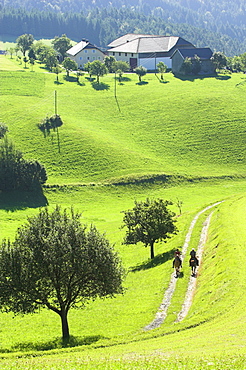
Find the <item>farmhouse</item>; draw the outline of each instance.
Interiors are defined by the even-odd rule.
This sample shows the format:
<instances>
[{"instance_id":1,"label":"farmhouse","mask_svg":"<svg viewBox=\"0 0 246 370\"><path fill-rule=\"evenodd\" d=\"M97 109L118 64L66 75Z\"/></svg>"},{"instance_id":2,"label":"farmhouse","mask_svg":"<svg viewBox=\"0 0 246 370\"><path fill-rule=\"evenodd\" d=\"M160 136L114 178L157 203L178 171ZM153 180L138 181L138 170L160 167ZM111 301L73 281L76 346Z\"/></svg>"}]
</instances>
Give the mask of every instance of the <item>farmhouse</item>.
<instances>
[{"instance_id":1,"label":"farmhouse","mask_svg":"<svg viewBox=\"0 0 246 370\"><path fill-rule=\"evenodd\" d=\"M161 61L165 63L169 69L172 67L171 57L177 49L181 50L187 48L191 49L196 47L194 45L180 37L170 36L162 36L138 34L127 34L110 43L108 46L110 48L107 52L109 56L114 56L116 60L122 60L128 62L132 70L133 69L140 65L144 66L147 70L155 70L157 64Z\"/></svg>"},{"instance_id":2,"label":"farmhouse","mask_svg":"<svg viewBox=\"0 0 246 370\"><path fill-rule=\"evenodd\" d=\"M79 68L83 68L84 64L88 62L93 62L94 60L98 60L103 61L105 56L104 52L94 45L89 42L88 40L84 39L71 48L66 52L67 56L73 60L77 63Z\"/></svg>"},{"instance_id":3,"label":"farmhouse","mask_svg":"<svg viewBox=\"0 0 246 370\"><path fill-rule=\"evenodd\" d=\"M210 48L193 48L191 49L179 49L175 50L175 51L171 57L172 61L172 72L178 74L185 74L182 70L182 65L185 59L190 57L191 61L195 61L195 56L199 56L201 63L201 69L199 73L200 74L210 74L214 73L214 66L211 60L212 54L213 54Z\"/></svg>"}]
</instances>

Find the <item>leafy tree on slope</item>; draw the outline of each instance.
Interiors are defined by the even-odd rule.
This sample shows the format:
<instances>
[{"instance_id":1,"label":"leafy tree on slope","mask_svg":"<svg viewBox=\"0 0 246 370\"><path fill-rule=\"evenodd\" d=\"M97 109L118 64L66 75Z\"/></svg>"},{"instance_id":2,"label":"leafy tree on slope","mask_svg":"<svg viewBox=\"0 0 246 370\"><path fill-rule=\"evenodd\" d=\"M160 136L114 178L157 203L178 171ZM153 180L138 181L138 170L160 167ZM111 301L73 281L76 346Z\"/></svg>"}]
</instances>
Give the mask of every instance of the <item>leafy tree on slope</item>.
<instances>
[{"instance_id":1,"label":"leafy tree on slope","mask_svg":"<svg viewBox=\"0 0 246 370\"><path fill-rule=\"evenodd\" d=\"M47 208L40 210L38 215L28 218L28 222L17 230L17 234L13 243L3 240L0 250L0 305L2 309L19 313L33 313L41 307L46 307L60 316L62 328L62 335L65 342L69 341L69 328L67 314L72 307L83 307L89 300L97 298L110 297L123 292L122 281L124 273L117 255L105 237L99 233L92 225L88 231L80 222L80 215L72 210L70 215L65 208L63 212L58 205L50 214Z\"/></svg>"},{"instance_id":2,"label":"leafy tree on slope","mask_svg":"<svg viewBox=\"0 0 246 370\"><path fill-rule=\"evenodd\" d=\"M162 199L150 200L148 198L142 202L135 202L135 206L132 210L124 211L123 223L124 222L123 227L127 227L126 235L124 240L124 244L135 244L142 241L146 247L150 245L150 256L152 260L154 257L154 243L157 241L166 240L171 234L175 234L177 231L173 217L176 215L166 207L172 204L170 201L163 201Z\"/></svg>"},{"instance_id":3,"label":"leafy tree on slope","mask_svg":"<svg viewBox=\"0 0 246 370\"><path fill-rule=\"evenodd\" d=\"M24 58L27 50L29 50L32 45L34 41L33 35L29 34L24 34L20 36L16 39L17 45L23 54Z\"/></svg>"}]
</instances>

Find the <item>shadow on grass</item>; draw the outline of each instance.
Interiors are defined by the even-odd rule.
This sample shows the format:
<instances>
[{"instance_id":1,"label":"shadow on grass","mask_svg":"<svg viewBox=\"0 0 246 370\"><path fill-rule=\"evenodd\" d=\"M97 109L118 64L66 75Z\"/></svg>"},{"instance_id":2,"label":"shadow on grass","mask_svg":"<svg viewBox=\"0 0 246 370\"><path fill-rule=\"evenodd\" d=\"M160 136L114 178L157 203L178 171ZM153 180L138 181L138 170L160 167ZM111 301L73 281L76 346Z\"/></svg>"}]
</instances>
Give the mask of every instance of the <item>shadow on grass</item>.
<instances>
[{"instance_id":1,"label":"shadow on grass","mask_svg":"<svg viewBox=\"0 0 246 370\"><path fill-rule=\"evenodd\" d=\"M173 259L174 253L174 249L171 250L158 255L152 259L150 259L147 261L142 263L142 264L135 266L129 268L129 271L134 272L150 269L165 263L166 262Z\"/></svg>"},{"instance_id":2,"label":"shadow on grass","mask_svg":"<svg viewBox=\"0 0 246 370\"><path fill-rule=\"evenodd\" d=\"M77 82L77 77L71 76L66 76L68 75L64 76L64 80L68 81L69 82Z\"/></svg>"},{"instance_id":3,"label":"shadow on grass","mask_svg":"<svg viewBox=\"0 0 246 370\"><path fill-rule=\"evenodd\" d=\"M98 335L97 336L93 336L79 337L70 336L70 340L68 342L64 342L62 338L57 338L53 340L45 342L38 343L32 342L24 342L18 343L11 347L11 352L21 351L25 352L26 351L46 351L56 349L66 348L70 348L80 346L90 345L100 340L101 339L106 339L102 336Z\"/></svg>"},{"instance_id":4,"label":"shadow on grass","mask_svg":"<svg viewBox=\"0 0 246 370\"><path fill-rule=\"evenodd\" d=\"M142 82L137 82L136 84L141 86L142 85L146 85L149 83L146 81L140 81Z\"/></svg>"},{"instance_id":5,"label":"shadow on grass","mask_svg":"<svg viewBox=\"0 0 246 370\"><path fill-rule=\"evenodd\" d=\"M178 279L179 277L179 279L184 277L184 274L182 270L179 274Z\"/></svg>"},{"instance_id":6,"label":"shadow on grass","mask_svg":"<svg viewBox=\"0 0 246 370\"><path fill-rule=\"evenodd\" d=\"M102 82L96 83L98 82L92 82L92 86L94 89L99 91L100 90L109 90L110 86L109 85Z\"/></svg>"},{"instance_id":7,"label":"shadow on grass","mask_svg":"<svg viewBox=\"0 0 246 370\"><path fill-rule=\"evenodd\" d=\"M0 192L0 209L12 212L23 209L28 208L38 208L42 206L46 206L48 203L48 201L42 191L36 192L12 191L10 192Z\"/></svg>"},{"instance_id":8,"label":"shadow on grass","mask_svg":"<svg viewBox=\"0 0 246 370\"><path fill-rule=\"evenodd\" d=\"M225 80L231 79L231 76L227 75L220 75L216 74L206 75L193 75L195 76L189 75L183 75L175 74L174 77L178 79L183 81L187 81L194 82L196 80L201 80L209 78L214 78L220 80Z\"/></svg>"},{"instance_id":9,"label":"shadow on grass","mask_svg":"<svg viewBox=\"0 0 246 370\"><path fill-rule=\"evenodd\" d=\"M95 80L95 78L91 77L85 77L85 79L89 81L90 82L96 81Z\"/></svg>"},{"instance_id":10,"label":"shadow on grass","mask_svg":"<svg viewBox=\"0 0 246 370\"><path fill-rule=\"evenodd\" d=\"M77 81L77 85L81 86L85 86L85 83L83 82Z\"/></svg>"},{"instance_id":11,"label":"shadow on grass","mask_svg":"<svg viewBox=\"0 0 246 370\"><path fill-rule=\"evenodd\" d=\"M63 84L63 82L57 81L58 80L54 81L54 84L59 85Z\"/></svg>"},{"instance_id":12,"label":"shadow on grass","mask_svg":"<svg viewBox=\"0 0 246 370\"><path fill-rule=\"evenodd\" d=\"M119 80L119 77L114 78L120 83L123 82L128 82L132 80L131 78L127 77L121 77Z\"/></svg>"}]
</instances>

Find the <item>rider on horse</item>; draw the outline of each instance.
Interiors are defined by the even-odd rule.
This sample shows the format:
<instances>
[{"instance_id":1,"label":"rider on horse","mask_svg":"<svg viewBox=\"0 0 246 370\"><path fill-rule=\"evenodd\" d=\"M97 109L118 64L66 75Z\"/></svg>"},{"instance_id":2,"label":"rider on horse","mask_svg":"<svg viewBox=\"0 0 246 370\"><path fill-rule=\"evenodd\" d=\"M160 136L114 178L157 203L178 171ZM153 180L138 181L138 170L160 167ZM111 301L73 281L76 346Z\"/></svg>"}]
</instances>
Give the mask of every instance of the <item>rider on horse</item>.
<instances>
[{"instance_id":1,"label":"rider on horse","mask_svg":"<svg viewBox=\"0 0 246 370\"><path fill-rule=\"evenodd\" d=\"M181 257L180 259L181 254L180 250L177 248L174 254L173 267L174 269L175 260L178 260L180 263L180 267L182 267L182 262Z\"/></svg>"},{"instance_id":2,"label":"rider on horse","mask_svg":"<svg viewBox=\"0 0 246 370\"><path fill-rule=\"evenodd\" d=\"M196 265L199 266L199 261L196 255L196 252L193 247L192 250L190 252L190 257L189 264L191 267L191 261L194 260L196 261Z\"/></svg>"}]
</instances>

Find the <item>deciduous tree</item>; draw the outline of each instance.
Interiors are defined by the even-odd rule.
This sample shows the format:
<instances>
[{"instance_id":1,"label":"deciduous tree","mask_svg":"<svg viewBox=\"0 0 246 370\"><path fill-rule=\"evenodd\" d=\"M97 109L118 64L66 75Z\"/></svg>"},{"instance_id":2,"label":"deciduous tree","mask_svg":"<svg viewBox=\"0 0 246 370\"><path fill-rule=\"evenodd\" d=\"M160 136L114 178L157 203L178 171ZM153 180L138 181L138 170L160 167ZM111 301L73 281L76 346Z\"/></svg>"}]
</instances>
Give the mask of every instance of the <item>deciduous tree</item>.
<instances>
[{"instance_id":1,"label":"deciduous tree","mask_svg":"<svg viewBox=\"0 0 246 370\"><path fill-rule=\"evenodd\" d=\"M54 48L57 52L61 54L63 59L64 59L67 51L68 50L72 47L71 40L64 34L60 37L55 37L55 38L52 42Z\"/></svg>"},{"instance_id":2,"label":"deciduous tree","mask_svg":"<svg viewBox=\"0 0 246 370\"><path fill-rule=\"evenodd\" d=\"M33 191L40 190L41 185L45 183L47 179L47 175L44 166L37 161L33 160L28 160L24 159L21 151L17 150L12 142L7 139L5 136L0 145L0 191L7 191L18 190Z\"/></svg>"},{"instance_id":3,"label":"deciduous tree","mask_svg":"<svg viewBox=\"0 0 246 370\"><path fill-rule=\"evenodd\" d=\"M141 83L142 82L142 78L145 74L146 76L147 70L145 67L141 66L138 67L134 69L136 70L134 70L136 74L137 74L139 78L139 82Z\"/></svg>"},{"instance_id":4,"label":"deciduous tree","mask_svg":"<svg viewBox=\"0 0 246 370\"><path fill-rule=\"evenodd\" d=\"M151 200L147 198L146 201L139 202L135 201L135 207L132 209L127 211L123 211L124 215L123 220L124 224L123 227L127 227L126 235L124 240L124 244L135 244L142 241L146 247L150 246L150 256L152 260L154 257L154 242L163 240L166 241L171 235L176 233L177 231L174 218L175 214L167 208L172 202L159 199L155 200Z\"/></svg>"},{"instance_id":5,"label":"deciduous tree","mask_svg":"<svg viewBox=\"0 0 246 370\"><path fill-rule=\"evenodd\" d=\"M8 131L8 128L6 124L0 122L0 139L4 137Z\"/></svg>"},{"instance_id":6,"label":"deciduous tree","mask_svg":"<svg viewBox=\"0 0 246 370\"><path fill-rule=\"evenodd\" d=\"M24 34L20 36L16 39L17 45L23 54L24 58L27 50L29 50L32 45L34 41L33 35L29 34Z\"/></svg>"},{"instance_id":7,"label":"deciduous tree","mask_svg":"<svg viewBox=\"0 0 246 370\"><path fill-rule=\"evenodd\" d=\"M105 64L98 60L94 60L96 61L91 62L89 68L89 72L91 75L95 75L97 78L97 83L99 83L99 78L105 75L108 71L105 65Z\"/></svg>"},{"instance_id":8,"label":"deciduous tree","mask_svg":"<svg viewBox=\"0 0 246 370\"><path fill-rule=\"evenodd\" d=\"M69 72L73 71L77 71L78 67L77 63L73 60L68 57L66 57L62 63L62 64L66 71L67 75L68 78L69 76Z\"/></svg>"},{"instance_id":9,"label":"deciduous tree","mask_svg":"<svg viewBox=\"0 0 246 370\"><path fill-rule=\"evenodd\" d=\"M212 57L211 59L215 67L215 69L217 69L219 70L225 67L226 67L227 63L227 59L225 55L221 52L214 52Z\"/></svg>"},{"instance_id":10,"label":"deciduous tree","mask_svg":"<svg viewBox=\"0 0 246 370\"><path fill-rule=\"evenodd\" d=\"M62 211L58 205L53 211L49 212L47 208L39 210L38 215L28 218L27 223L18 229L14 242L3 240L0 251L0 308L17 313L31 313L36 311L41 307L45 307L59 315L61 320L63 341L69 341L68 311L73 307L83 307L89 300L97 298L110 297L123 292L122 283L124 272L118 257L107 239L97 231L96 227L91 226L89 230L80 222L80 215L72 210L70 214L66 209Z\"/></svg>"},{"instance_id":11,"label":"deciduous tree","mask_svg":"<svg viewBox=\"0 0 246 370\"><path fill-rule=\"evenodd\" d=\"M192 70L192 63L191 58L187 57L186 57L183 62L181 66L181 72L182 72L186 75L187 75L191 74Z\"/></svg>"},{"instance_id":12,"label":"deciduous tree","mask_svg":"<svg viewBox=\"0 0 246 370\"><path fill-rule=\"evenodd\" d=\"M114 64L116 61L115 57L113 56L106 56L104 59L104 63L109 73L115 72L114 65Z\"/></svg>"},{"instance_id":13,"label":"deciduous tree","mask_svg":"<svg viewBox=\"0 0 246 370\"><path fill-rule=\"evenodd\" d=\"M157 65L158 71L161 75L161 80L164 80L164 78L163 74L166 72L167 68L167 66L163 63L165 62L160 61Z\"/></svg>"}]
</instances>

